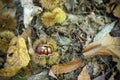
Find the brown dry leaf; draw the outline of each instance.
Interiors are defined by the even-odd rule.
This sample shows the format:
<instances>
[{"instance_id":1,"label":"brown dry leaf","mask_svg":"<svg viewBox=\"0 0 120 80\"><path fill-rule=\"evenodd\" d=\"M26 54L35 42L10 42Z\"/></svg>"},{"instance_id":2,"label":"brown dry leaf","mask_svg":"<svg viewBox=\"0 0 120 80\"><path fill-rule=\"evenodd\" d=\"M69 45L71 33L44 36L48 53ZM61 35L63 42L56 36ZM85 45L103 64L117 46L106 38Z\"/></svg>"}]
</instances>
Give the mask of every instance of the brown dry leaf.
<instances>
[{"instance_id":1,"label":"brown dry leaf","mask_svg":"<svg viewBox=\"0 0 120 80\"><path fill-rule=\"evenodd\" d=\"M105 74L103 74L99 76L92 80L105 80Z\"/></svg>"},{"instance_id":2,"label":"brown dry leaf","mask_svg":"<svg viewBox=\"0 0 120 80\"><path fill-rule=\"evenodd\" d=\"M28 37L31 36L31 28L29 27L25 29L21 36L26 40L28 40Z\"/></svg>"},{"instance_id":3,"label":"brown dry leaf","mask_svg":"<svg viewBox=\"0 0 120 80\"><path fill-rule=\"evenodd\" d=\"M119 71L120 69L120 60L116 58L113 58L113 61L118 63L117 64L116 66Z\"/></svg>"},{"instance_id":4,"label":"brown dry leaf","mask_svg":"<svg viewBox=\"0 0 120 80\"><path fill-rule=\"evenodd\" d=\"M90 74L89 76L86 66L82 69L82 70L80 74L79 75L77 80L91 80L90 78Z\"/></svg>"},{"instance_id":5,"label":"brown dry leaf","mask_svg":"<svg viewBox=\"0 0 120 80\"><path fill-rule=\"evenodd\" d=\"M71 61L66 63L55 65L54 64L51 68L51 71L55 74L61 74L70 72L75 70L81 66L82 65L82 61L81 63L80 59L75 59Z\"/></svg>"},{"instance_id":6,"label":"brown dry leaf","mask_svg":"<svg viewBox=\"0 0 120 80\"><path fill-rule=\"evenodd\" d=\"M114 16L118 17L119 19L120 17L120 2L113 11Z\"/></svg>"},{"instance_id":7,"label":"brown dry leaf","mask_svg":"<svg viewBox=\"0 0 120 80\"><path fill-rule=\"evenodd\" d=\"M13 76L23 67L27 66L30 60L30 56L29 58L27 47L25 41L22 37L18 36L20 37L15 37L11 40L9 49L8 50L7 59L3 69L0 69L0 76L9 76L7 77Z\"/></svg>"},{"instance_id":8,"label":"brown dry leaf","mask_svg":"<svg viewBox=\"0 0 120 80\"><path fill-rule=\"evenodd\" d=\"M106 35L106 36L97 41L90 44L83 50L83 55L87 57L93 57L99 55L111 55L115 57L120 58L120 40L119 42L120 38L120 37L113 37L109 35Z\"/></svg>"},{"instance_id":9,"label":"brown dry leaf","mask_svg":"<svg viewBox=\"0 0 120 80\"><path fill-rule=\"evenodd\" d=\"M106 11L107 13L111 13L116 17L120 18L120 5L119 0L109 0L111 1L107 4Z\"/></svg>"},{"instance_id":10,"label":"brown dry leaf","mask_svg":"<svg viewBox=\"0 0 120 80\"><path fill-rule=\"evenodd\" d=\"M116 1L117 0L109 0L111 1L107 4L106 9L107 14L108 13L111 13L115 5Z\"/></svg>"}]
</instances>

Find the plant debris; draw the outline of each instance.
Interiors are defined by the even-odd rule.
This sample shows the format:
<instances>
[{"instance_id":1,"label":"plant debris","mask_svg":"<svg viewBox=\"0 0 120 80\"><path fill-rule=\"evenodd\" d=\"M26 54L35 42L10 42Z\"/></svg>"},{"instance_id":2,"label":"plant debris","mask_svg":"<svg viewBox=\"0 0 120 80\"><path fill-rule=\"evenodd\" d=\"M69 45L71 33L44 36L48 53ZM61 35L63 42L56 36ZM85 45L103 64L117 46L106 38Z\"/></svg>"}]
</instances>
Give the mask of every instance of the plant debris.
<instances>
[{"instance_id":1,"label":"plant debris","mask_svg":"<svg viewBox=\"0 0 120 80\"><path fill-rule=\"evenodd\" d=\"M1 80L40 80L44 79L45 80L120 80L120 65L119 61L120 57L120 12L120 0L1 0L0 3L0 34L0 76Z\"/></svg>"}]
</instances>

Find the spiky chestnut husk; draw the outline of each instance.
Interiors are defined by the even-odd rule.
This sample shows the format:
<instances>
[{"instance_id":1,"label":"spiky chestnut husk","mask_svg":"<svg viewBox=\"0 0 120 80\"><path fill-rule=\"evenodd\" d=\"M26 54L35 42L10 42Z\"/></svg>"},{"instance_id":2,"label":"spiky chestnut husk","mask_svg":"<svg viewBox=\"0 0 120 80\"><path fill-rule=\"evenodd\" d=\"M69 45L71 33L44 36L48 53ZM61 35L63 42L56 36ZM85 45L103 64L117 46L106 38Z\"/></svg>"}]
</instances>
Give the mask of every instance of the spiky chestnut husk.
<instances>
[{"instance_id":1,"label":"spiky chestnut husk","mask_svg":"<svg viewBox=\"0 0 120 80\"><path fill-rule=\"evenodd\" d=\"M54 52L55 51L56 51L57 48L56 41L51 38L43 37L41 38L36 40L33 44L33 48L36 52L36 48L40 45L48 45L52 47Z\"/></svg>"},{"instance_id":2,"label":"spiky chestnut husk","mask_svg":"<svg viewBox=\"0 0 120 80\"><path fill-rule=\"evenodd\" d=\"M14 8L15 7L14 0L1 0L1 1L5 7L12 8Z\"/></svg>"},{"instance_id":3,"label":"spiky chestnut husk","mask_svg":"<svg viewBox=\"0 0 120 80\"><path fill-rule=\"evenodd\" d=\"M42 8L43 7L46 9L51 10L58 6L58 5L60 2L60 0L40 0L38 1L42 4Z\"/></svg>"},{"instance_id":4,"label":"spiky chestnut husk","mask_svg":"<svg viewBox=\"0 0 120 80\"><path fill-rule=\"evenodd\" d=\"M1 0L3 3L8 4L13 2L13 0Z\"/></svg>"},{"instance_id":5,"label":"spiky chestnut husk","mask_svg":"<svg viewBox=\"0 0 120 80\"><path fill-rule=\"evenodd\" d=\"M55 24L54 19L55 19L54 15L50 12L45 12L42 17L42 24L43 22L46 27L53 26Z\"/></svg>"},{"instance_id":6,"label":"spiky chestnut husk","mask_svg":"<svg viewBox=\"0 0 120 80\"><path fill-rule=\"evenodd\" d=\"M52 65L58 62L59 57L59 55L60 57L59 52L55 52L53 53L54 55L49 56L47 59L47 63L48 65Z\"/></svg>"},{"instance_id":7,"label":"spiky chestnut husk","mask_svg":"<svg viewBox=\"0 0 120 80\"><path fill-rule=\"evenodd\" d=\"M0 0L0 10L2 10L3 6L2 2Z\"/></svg>"},{"instance_id":8,"label":"spiky chestnut husk","mask_svg":"<svg viewBox=\"0 0 120 80\"><path fill-rule=\"evenodd\" d=\"M2 31L4 32L0 32L0 51L4 53L8 53L7 52L9 45L10 42L13 37L15 36L13 32L7 31Z\"/></svg>"},{"instance_id":9,"label":"spiky chestnut husk","mask_svg":"<svg viewBox=\"0 0 120 80\"><path fill-rule=\"evenodd\" d=\"M15 30L17 25L16 22L16 21L10 13L5 13L1 15L0 18L0 31L10 30L11 31Z\"/></svg>"},{"instance_id":10,"label":"spiky chestnut husk","mask_svg":"<svg viewBox=\"0 0 120 80\"><path fill-rule=\"evenodd\" d=\"M60 23L64 22L66 18L66 14L65 13L62 9L58 7L59 8L55 8L52 12L45 12L42 17L41 20L42 18L42 23L46 26L48 26L46 27L52 26L56 23Z\"/></svg>"},{"instance_id":11,"label":"spiky chestnut husk","mask_svg":"<svg viewBox=\"0 0 120 80\"><path fill-rule=\"evenodd\" d=\"M64 22L66 18L66 13L60 8L59 7L55 8L52 12L54 16L55 14L55 20L54 18L55 23L60 23Z\"/></svg>"},{"instance_id":12,"label":"spiky chestnut husk","mask_svg":"<svg viewBox=\"0 0 120 80\"><path fill-rule=\"evenodd\" d=\"M35 52L34 56L33 54L32 56L33 60L32 58L33 62L34 62L39 65L44 66L48 65L46 64L50 65L55 64L57 61L59 57L59 54L57 50L57 46L55 40L54 40L51 38L43 37L37 40L33 43L33 48ZM36 50L39 46L40 48L41 49L45 49L48 50L48 48L52 50L49 52L50 51L46 51L44 52L45 51L43 50L43 52L41 53L38 54ZM44 47L46 48L41 48L42 47ZM45 53L46 54L42 54L44 53ZM47 49L46 47L47 46Z\"/></svg>"}]
</instances>

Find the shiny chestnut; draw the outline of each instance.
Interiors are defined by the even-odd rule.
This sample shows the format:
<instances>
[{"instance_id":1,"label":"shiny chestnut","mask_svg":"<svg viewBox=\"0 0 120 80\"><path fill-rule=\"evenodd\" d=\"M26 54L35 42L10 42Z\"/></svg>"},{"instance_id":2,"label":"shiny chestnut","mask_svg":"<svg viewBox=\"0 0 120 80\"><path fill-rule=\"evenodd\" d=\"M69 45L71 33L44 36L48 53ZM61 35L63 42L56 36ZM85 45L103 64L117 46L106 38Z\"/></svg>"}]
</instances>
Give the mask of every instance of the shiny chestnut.
<instances>
[{"instance_id":1,"label":"shiny chestnut","mask_svg":"<svg viewBox=\"0 0 120 80\"><path fill-rule=\"evenodd\" d=\"M41 55L44 54L46 55L54 53L53 52L52 47L48 45L44 46L43 45L39 45L36 50L37 53Z\"/></svg>"}]
</instances>

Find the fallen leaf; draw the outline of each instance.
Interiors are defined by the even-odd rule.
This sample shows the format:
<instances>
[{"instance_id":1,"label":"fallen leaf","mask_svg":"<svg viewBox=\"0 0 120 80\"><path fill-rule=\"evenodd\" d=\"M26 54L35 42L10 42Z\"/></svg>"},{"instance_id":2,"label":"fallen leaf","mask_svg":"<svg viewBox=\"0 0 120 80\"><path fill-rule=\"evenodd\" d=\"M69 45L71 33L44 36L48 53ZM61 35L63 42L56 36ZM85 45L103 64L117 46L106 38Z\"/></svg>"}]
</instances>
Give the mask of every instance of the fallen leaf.
<instances>
[{"instance_id":1,"label":"fallen leaf","mask_svg":"<svg viewBox=\"0 0 120 80\"><path fill-rule=\"evenodd\" d=\"M120 69L120 60L116 58L113 58L113 61L118 63L117 64L116 66L119 71Z\"/></svg>"},{"instance_id":2,"label":"fallen leaf","mask_svg":"<svg viewBox=\"0 0 120 80\"><path fill-rule=\"evenodd\" d=\"M28 80L49 80L47 75L47 71L43 71L43 72L33 75L28 78Z\"/></svg>"},{"instance_id":3,"label":"fallen leaf","mask_svg":"<svg viewBox=\"0 0 120 80\"><path fill-rule=\"evenodd\" d=\"M28 65L30 58L28 54L27 46L26 45L25 41L22 37L18 36L20 37L15 37L11 40L9 49L8 50L7 59L5 65L6 67L14 65L14 66L17 65L15 66L20 66L24 67Z\"/></svg>"},{"instance_id":4,"label":"fallen leaf","mask_svg":"<svg viewBox=\"0 0 120 80\"><path fill-rule=\"evenodd\" d=\"M31 35L31 28L29 27L25 29L21 36L26 40L28 40L28 37L32 36Z\"/></svg>"},{"instance_id":5,"label":"fallen leaf","mask_svg":"<svg viewBox=\"0 0 120 80\"><path fill-rule=\"evenodd\" d=\"M82 70L80 74L79 75L77 80L91 80L90 78L90 74L89 76L86 66L82 69Z\"/></svg>"},{"instance_id":6,"label":"fallen leaf","mask_svg":"<svg viewBox=\"0 0 120 80\"><path fill-rule=\"evenodd\" d=\"M58 36L58 41L60 45L68 45L72 42L71 41L70 39L66 37Z\"/></svg>"},{"instance_id":7,"label":"fallen leaf","mask_svg":"<svg viewBox=\"0 0 120 80\"><path fill-rule=\"evenodd\" d=\"M120 2L113 11L113 15L119 18L120 18Z\"/></svg>"},{"instance_id":8,"label":"fallen leaf","mask_svg":"<svg viewBox=\"0 0 120 80\"><path fill-rule=\"evenodd\" d=\"M103 37L111 31L116 23L116 22L116 21L109 24L104 25L101 27L105 27L95 36L94 41L96 41L100 39L102 38L100 37Z\"/></svg>"},{"instance_id":9,"label":"fallen leaf","mask_svg":"<svg viewBox=\"0 0 120 80\"><path fill-rule=\"evenodd\" d=\"M110 78L108 79L111 80L115 80L116 72L113 72Z\"/></svg>"},{"instance_id":10,"label":"fallen leaf","mask_svg":"<svg viewBox=\"0 0 120 80\"><path fill-rule=\"evenodd\" d=\"M48 75L56 79L57 79L57 76L50 70Z\"/></svg>"},{"instance_id":11,"label":"fallen leaf","mask_svg":"<svg viewBox=\"0 0 120 80\"><path fill-rule=\"evenodd\" d=\"M103 74L99 76L92 80L105 80L105 74Z\"/></svg>"},{"instance_id":12,"label":"fallen leaf","mask_svg":"<svg viewBox=\"0 0 120 80\"><path fill-rule=\"evenodd\" d=\"M10 77L15 75L21 68L21 66L11 66L13 67L8 67L1 69L0 70L0 76L5 76Z\"/></svg>"},{"instance_id":13,"label":"fallen leaf","mask_svg":"<svg viewBox=\"0 0 120 80\"><path fill-rule=\"evenodd\" d=\"M54 64L51 68L51 71L55 74L61 74L70 72L75 70L81 66L82 65L82 61L81 63L80 59L75 59L71 61L66 63L55 65Z\"/></svg>"},{"instance_id":14,"label":"fallen leaf","mask_svg":"<svg viewBox=\"0 0 120 80\"><path fill-rule=\"evenodd\" d=\"M92 57L100 55L111 55L115 57L120 58L120 40L119 42L120 38L120 37L113 37L109 35L107 35L105 36L99 40L92 43L87 46L83 51L83 55L87 57Z\"/></svg>"},{"instance_id":15,"label":"fallen leaf","mask_svg":"<svg viewBox=\"0 0 120 80\"><path fill-rule=\"evenodd\" d=\"M27 47L25 41L22 37L18 36L20 37L15 37L11 40L9 49L8 50L7 59L3 69L0 69L0 76L9 76L7 77L13 76L23 67L27 66L30 60L30 56L29 58Z\"/></svg>"},{"instance_id":16,"label":"fallen leaf","mask_svg":"<svg viewBox=\"0 0 120 80\"><path fill-rule=\"evenodd\" d=\"M119 0L110 0L108 4L107 3L106 12L108 13L112 13L115 17L120 18L120 9L119 11L120 7L120 3Z\"/></svg>"},{"instance_id":17,"label":"fallen leaf","mask_svg":"<svg viewBox=\"0 0 120 80\"><path fill-rule=\"evenodd\" d=\"M106 11L107 13L111 13L113 10L116 4L118 3L117 0L110 0L106 7Z\"/></svg>"}]
</instances>

